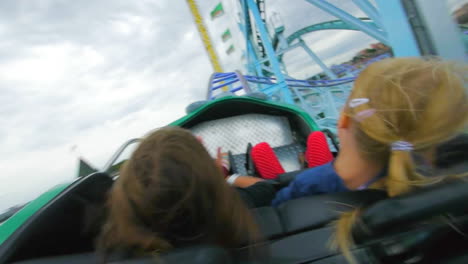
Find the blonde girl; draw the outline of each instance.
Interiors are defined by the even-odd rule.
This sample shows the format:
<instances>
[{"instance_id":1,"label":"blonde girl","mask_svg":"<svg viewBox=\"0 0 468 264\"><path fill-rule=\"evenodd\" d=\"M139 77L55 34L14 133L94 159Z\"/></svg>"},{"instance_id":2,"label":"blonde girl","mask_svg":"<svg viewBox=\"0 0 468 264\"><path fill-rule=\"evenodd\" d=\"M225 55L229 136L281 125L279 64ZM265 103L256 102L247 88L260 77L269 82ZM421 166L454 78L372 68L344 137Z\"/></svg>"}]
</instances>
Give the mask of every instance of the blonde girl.
<instances>
[{"instance_id":1,"label":"blonde girl","mask_svg":"<svg viewBox=\"0 0 468 264\"><path fill-rule=\"evenodd\" d=\"M375 173L382 169L385 171L384 176L371 182L369 188L385 189L390 197L409 192L416 188L444 180L448 175L426 177L418 173L413 159L415 155L424 157L429 163L434 162L434 155L436 147L467 129L468 107L466 83L467 67L434 59L412 58L396 58L381 61L373 64L360 74L356 82L339 122L339 134L342 145L339 156L335 163L337 173L349 189L355 189L362 184L368 182ZM349 249L352 244L351 228L354 220L358 215L359 209L354 212L343 214L337 224L336 243L349 260L353 261ZM365 165L373 173L361 172L364 177L359 176L359 171Z\"/></svg>"}]
</instances>

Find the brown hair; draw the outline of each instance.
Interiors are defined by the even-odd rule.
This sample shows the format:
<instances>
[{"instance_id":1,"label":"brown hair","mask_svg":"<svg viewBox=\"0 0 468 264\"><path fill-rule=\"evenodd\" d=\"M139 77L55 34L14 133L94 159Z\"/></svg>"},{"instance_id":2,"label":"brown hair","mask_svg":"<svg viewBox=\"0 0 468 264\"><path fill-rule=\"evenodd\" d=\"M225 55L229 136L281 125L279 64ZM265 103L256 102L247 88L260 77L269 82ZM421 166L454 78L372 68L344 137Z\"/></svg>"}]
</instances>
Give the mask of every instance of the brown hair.
<instances>
[{"instance_id":1,"label":"brown hair","mask_svg":"<svg viewBox=\"0 0 468 264\"><path fill-rule=\"evenodd\" d=\"M237 194L225 181L222 173L201 143L187 130L176 127L167 127L158 130L147 136L124 165L110 193L108 201L108 216L98 240L98 249L105 254L118 251L147 254L166 251L172 248L197 243L211 243L227 248L237 247L245 243L252 242L257 239L257 228L250 213Z\"/></svg>"},{"instance_id":2,"label":"brown hair","mask_svg":"<svg viewBox=\"0 0 468 264\"><path fill-rule=\"evenodd\" d=\"M468 108L467 91L464 86L467 82L466 75L467 69L465 65L459 65L434 59L410 58L395 58L381 61L373 64L362 72L354 84L354 88L348 100L364 98L369 101L356 107L345 107L344 113L353 119L353 130L361 156L368 161L388 165L388 175L370 187L386 190L390 197L411 191L415 186L423 186L447 178L442 176L429 178L417 173L410 151L391 150L391 144L397 141L405 141L411 143L414 147L414 153L423 153L434 150L440 144L466 129L468 118ZM360 210L349 213L343 214L338 222L336 242L349 260L354 261L348 248L352 245L351 228ZM374 113L362 119L358 117L364 111Z\"/></svg>"}]
</instances>

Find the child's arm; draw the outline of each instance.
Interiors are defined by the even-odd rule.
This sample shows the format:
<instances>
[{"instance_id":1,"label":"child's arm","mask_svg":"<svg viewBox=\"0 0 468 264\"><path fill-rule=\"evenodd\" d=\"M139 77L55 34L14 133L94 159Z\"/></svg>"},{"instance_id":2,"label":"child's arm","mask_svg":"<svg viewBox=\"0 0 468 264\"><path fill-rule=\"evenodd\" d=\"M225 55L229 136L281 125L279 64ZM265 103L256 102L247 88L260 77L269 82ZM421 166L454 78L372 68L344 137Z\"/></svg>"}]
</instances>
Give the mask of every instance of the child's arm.
<instances>
[{"instance_id":1,"label":"child's arm","mask_svg":"<svg viewBox=\"0 0 468 264\"><path fill-rule=\"evenodd\" d=\"M291 182L288 186L278 191L276 196L272 203L273 206L277 206L282 203L289 200L321 193L326 193L342 191L346 190L341 180L334 170L331 162L327 164L306 170L296 176L296 179Z\"/></svg>"},{"instance_id":2,"label":"child's arm","mask_svg":"<svg viewBox=\"0 0 468 264\"><path fill-rule=\"evenodd\" d=\"M242 188L245 188L250 186L258 182L263 181L265 181L263 179L256 177L246 176L242 176L232 175L227 178L228 183L229 183L234 186ZM233 177L231 181L230 178L230 177Z\"/></svg>"},{"instance_id":3,"label":"child's arm","mask_svg":"<svg viewBox=\"0 0 468 264\"><path fill-rule=\"evenodd\" d=\"M317 186L318 182L316 181L317 177L310 177L310 176L307 170L297 176L296 179L291 182L288 186L283 188L279 191L277 193L272 203L273 206L277 206L282 203L289 200L298 198L304 196L310 195L309 190L315 189L314 186Z\"/></svg>"}]
</instances>

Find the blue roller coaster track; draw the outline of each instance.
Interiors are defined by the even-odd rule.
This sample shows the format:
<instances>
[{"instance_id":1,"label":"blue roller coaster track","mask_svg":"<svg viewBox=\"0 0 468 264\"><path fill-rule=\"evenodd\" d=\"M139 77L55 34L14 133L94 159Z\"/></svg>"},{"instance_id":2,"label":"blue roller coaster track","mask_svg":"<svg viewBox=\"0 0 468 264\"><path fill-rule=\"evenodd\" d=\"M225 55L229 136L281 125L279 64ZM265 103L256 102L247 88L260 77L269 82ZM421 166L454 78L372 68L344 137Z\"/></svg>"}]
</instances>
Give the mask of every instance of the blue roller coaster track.
<instances>
[{"instance_id":1,"label":"blue roller coaster track","mask_svg":"<svg viewBox=\"0 0 468 264\"><path fill-rule=\"evenodd\" d=\"M283 36L285 26L281 25L269 30L266 23L265 10L266 0L239 0L241 8L241 19L239 26L246 40L247 75L239 72L215 73L211 76L208 87L207 99L212 100L228 94L242 94L256 92L263 93L268 99L298 105L305 110L324 128L334 130L339 111L351 89L356 76L367 64L392 56L411 56L434 55L447 59L466 61L466 53L464 49L463 40L468 46L467 28L455 26L447 10L446 14L440 10L447 9L442 0L394 0L376 0L376 6L368 0L352 0L368 17L355 17L325 0L304 0L317 8L334 16L339 19L307 26L298 30L287 37ZM360 31L391 47L393 54L388 53L375 57L359 68L345 64L329 68L305 42L302 37L313 32L332 29ZM297 48L303 48L314 63L320 66L326 78L321 80L297 80L288 75L282 58L286 52ZM438 20L428 19L436 16ZM268 32L274 32L273 37Z\"/></svg>"}]
</instances>

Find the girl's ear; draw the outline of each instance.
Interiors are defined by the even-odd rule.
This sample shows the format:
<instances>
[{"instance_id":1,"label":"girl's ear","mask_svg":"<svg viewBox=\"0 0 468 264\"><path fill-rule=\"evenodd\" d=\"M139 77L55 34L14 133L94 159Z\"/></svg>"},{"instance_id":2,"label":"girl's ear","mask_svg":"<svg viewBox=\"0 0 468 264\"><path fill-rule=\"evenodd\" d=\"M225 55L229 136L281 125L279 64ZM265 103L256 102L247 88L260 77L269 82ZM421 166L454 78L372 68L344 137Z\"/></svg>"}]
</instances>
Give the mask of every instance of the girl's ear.
<instances>
[{"instance_id":1,"label":"girl's ear","mask_svg":"<svg viewBox=\"0 0 468 264\"><path fill-rule=\"evenodd\" d=\"M350 124L350 117L345 114L342 111L341 113L338 121L338 125L337 125L339 129L345 129L349 128Z\"/></svg>"}]
</instances>

